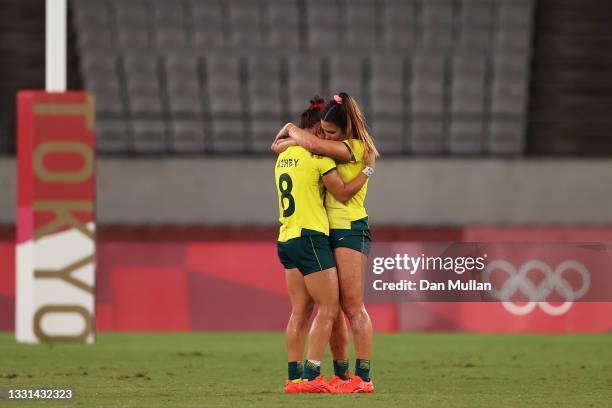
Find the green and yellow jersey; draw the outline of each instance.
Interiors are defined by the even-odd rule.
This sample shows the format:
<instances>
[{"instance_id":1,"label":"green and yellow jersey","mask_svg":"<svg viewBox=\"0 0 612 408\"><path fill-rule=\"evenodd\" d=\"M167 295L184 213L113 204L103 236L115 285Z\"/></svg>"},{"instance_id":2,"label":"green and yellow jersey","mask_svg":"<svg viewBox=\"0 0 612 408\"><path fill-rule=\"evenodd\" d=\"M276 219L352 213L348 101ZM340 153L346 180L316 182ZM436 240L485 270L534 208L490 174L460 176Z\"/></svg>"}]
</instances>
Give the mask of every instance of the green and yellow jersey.
<instances>
[{"instance_id":1,"label":"green and yellow jersey","mask_svg":"<svg viewBox=\"0 0 612 408\"><path fill-rule=\"evenodd\" d=\"M361 189L345 204L339 201L330 193L326 192L325 203L330 229L351 229L351 222L364 219L367 215L364 205L368 184L367 180ZM348 182L354 179L365 167L363 161L365 151L365 147L362 141L357 139L349 139L342 142L350 149L353 159L349 162L337 164L337 169L344 182Z\"/></svg>"},{"instance_id":2,"label":"green and yellow jersey","mask_svg":"<svg viewBox=\"0 0 612 408\"><path fill-rule=\"evenodd\" d=\"M324 194L324 186L322 180L322 176L336 168L336 164L332 158L316 156L301 147L292 145L278 156L275 169L275 176L280 216L279 220L281 224L278 241L283 242L305 235L321 233L329 236L329 223L323 202Z\"/></svg>"}]
</instances>

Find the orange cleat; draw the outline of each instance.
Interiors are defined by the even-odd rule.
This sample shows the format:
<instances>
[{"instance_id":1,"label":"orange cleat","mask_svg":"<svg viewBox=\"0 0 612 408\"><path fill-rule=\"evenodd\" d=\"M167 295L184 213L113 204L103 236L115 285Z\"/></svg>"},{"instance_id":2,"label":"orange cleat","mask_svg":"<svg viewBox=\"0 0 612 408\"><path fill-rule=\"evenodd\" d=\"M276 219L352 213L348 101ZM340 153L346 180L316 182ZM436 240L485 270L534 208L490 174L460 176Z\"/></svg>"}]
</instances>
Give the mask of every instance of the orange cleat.
<instances>
[{"instance_id":1,"label":"orange cleat","mask_svg":"<svg viewBox=\"0 0 612 408\"><path fill-rule=\"evenodd\" d=\"M369 381L363 381L362 383L363 393L373 393L375 389L374 386L373 382L371 380Z\"/></svg>"},{"instance_id":2,"label":"orange cleat","mask_svg":"<svg viewBox=\"0 0 612 408\"><path fill-rule=\"evenodd\" d=\"M336 390L332 386L327 383L322 375L321 375L312 380L306 380L304 379L300 382L299 387L301 393L336 393Z\"/></svg>"},{"instance_id":3,"label":"orange cleat","mask_svg":"<svg viewBox=\"0 0 612 408\"><path fill-rule=\"evenodd\" d=\"M286 393L300 393L300 382L302 381L294 382L290 380L287 380L284 389Z\"/></svg>"},{"instance_id":4,"label":"orange cleat","mask_svg":"<svg viewBox=\"0 0 612 408\"><path fill-rule=\"evenodd\" d=\"M345 382L347 381L342 379L338 376L334 375L334 376L328 383L330 386L336 390Z\"/></svg>"},{"instance_id":5,"label":"orange cleat","mask_svg":"<svg viewBox=\"0 0 612 408\"><path fill-rule=\"evenodd\" d=\"M374 392L374 386L372 381L365 382L358 376L352 374L346 373L350 378L349 380L345 381L336 388L338 393L370 393Z\"/></svg>"}]
</instances>

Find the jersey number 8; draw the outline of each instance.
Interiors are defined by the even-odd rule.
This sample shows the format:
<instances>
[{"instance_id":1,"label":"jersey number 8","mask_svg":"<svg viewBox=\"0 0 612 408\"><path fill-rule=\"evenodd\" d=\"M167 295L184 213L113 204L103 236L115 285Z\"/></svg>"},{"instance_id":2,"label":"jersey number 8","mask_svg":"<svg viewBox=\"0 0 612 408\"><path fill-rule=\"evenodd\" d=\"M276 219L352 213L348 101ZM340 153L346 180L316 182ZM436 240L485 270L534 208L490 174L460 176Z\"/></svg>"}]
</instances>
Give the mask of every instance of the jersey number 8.
<instances>
[{"instance_id":1,"label":"jersey number 8","mask_svg":"<svg viewBox=\"0 0 612 408\"><path fill-rule=\"evenodd\" d=\"M279 190L281 194L281 205L283 209L283 217L288 217L292 215L295 211L295 200L291 194L293 185L291 177L286 173L284 173L279 176ZM287 205L285 208L285 199L287 201Z\"/></svg>"}]
</instances>

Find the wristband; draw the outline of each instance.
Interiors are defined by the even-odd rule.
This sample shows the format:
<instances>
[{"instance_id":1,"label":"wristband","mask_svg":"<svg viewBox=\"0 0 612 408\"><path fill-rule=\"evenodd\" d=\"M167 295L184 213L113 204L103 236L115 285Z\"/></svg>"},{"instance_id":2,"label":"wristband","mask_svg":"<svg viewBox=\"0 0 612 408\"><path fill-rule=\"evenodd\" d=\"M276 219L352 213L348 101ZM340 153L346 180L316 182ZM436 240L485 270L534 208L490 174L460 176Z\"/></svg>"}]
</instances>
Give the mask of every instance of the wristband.
<instances>
[{"instance_id":1,"label":"wristband","mask_svg":"<svg viewBox=\"0 0 612 408\"><path fill-rule=\"evenodd\" d=\"M372 167L366 166L362 171L368 178L372 176L374 173L374 169Z\"/></svg>"}]
</instances>

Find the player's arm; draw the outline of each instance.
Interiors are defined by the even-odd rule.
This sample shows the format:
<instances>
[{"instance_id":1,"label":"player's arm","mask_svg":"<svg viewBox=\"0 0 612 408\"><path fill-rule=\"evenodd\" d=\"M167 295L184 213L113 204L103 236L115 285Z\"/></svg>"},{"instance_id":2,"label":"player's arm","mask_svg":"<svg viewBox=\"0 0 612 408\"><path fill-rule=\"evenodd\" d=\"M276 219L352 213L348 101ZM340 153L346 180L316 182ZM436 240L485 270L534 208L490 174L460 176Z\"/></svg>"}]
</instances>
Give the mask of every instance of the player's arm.
<instances>
[{"instance_id":1,"label":"player's arm","mask_svg":"<svg viewBox=\"0 0 612 408\"><path fill-rule=\"evenodd\" d=\"M297 145L297 143L295 140L288 138L284 138L286 139L280 139L275 141L271 146L271 150L277 154L279 154L286 150L288 147Z\"/></svg>"},{"instance_id":2,"label":"player's arm","mask_svg":"<svg viewBox=\"0 0 612 408\"><path fill-rule=\"evenodd\" d=\"M369 177L364 171L360 172L357 176L347 183L346 184L337 171L338 170L333 169L322 176L323 183L328 191L339 201L345 203L351 199L363 186ZM371 153L367 153L365 157L365 165L373 172L375 164L375 156Z\"/></svg>"},{"instance_id":3,"label":"player's arm","mask_svg":"<svg viewBox=\"0 0 612 408\"><path fill-rule=\"evenodd\" d=\"M289 123L280 131L283 132L305 149L314 154L325 156L344 162L354 161L355 159L352 152L347 145L342 142L322 139L290 123ZM283 133L278 133L282 137Z\"/></svg>"}]
</instances>

